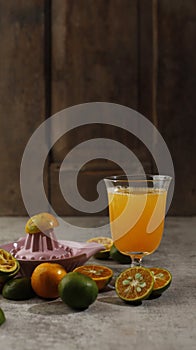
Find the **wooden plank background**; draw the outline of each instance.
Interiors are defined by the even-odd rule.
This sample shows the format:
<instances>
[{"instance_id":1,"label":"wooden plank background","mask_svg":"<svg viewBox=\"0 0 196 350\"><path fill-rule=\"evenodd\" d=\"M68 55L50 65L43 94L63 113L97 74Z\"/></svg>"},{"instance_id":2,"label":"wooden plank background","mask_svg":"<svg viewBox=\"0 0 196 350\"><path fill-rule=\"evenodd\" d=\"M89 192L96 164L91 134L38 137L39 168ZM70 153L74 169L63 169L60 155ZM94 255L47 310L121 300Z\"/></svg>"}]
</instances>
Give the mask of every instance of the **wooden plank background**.
<instances>
[{"instance_id":1,"label":"wooden plank background","mask_svg":"<svg viewBox=\"0 0 196 350\"><path fill-rule=\"evenodd\" d=\"M0 191L1 195L0 202L0 215L25 215L26 211L24 207L20 192L20 165L25 146L34 131L45 118L45 99L44 66L44 25L45 27L44 9L45 5L43 0L23 0L9 1L0 0L0 44L1 48L0 63Z\"/></svg>"},{"instance_id":2,"label":"wooden plank background","mask_svg":"<svg viewBox=\"0 0 196 350\"><path fill-rule=\"evenodd\" d=\"M195 46L196 38L196 6L195 1L171 0L158 1L158 54L157 101L158 128L165 140L170 150L174 164L176 176L176 184L173 203L171 210L172 214L192 215L196 214L196 163L195 159L196 141L196 100L195 96L196 92L196 50Z\"/></svg>"},{"instance_id":3,"label":"wooden plank background","mask_svg":"<svg viewBox=\"0 0 196 350\"><path fill-rule=\"evenodd\" d=\"M22 154L29 137L41 122L49 116L62 109L76 104L94 101L112 102L128 106L139 111L153 122L162 134L172 154L176 175L176 188L170 215L191 215L196 214L195 174L196 170L194 151L196 147L195 134L195 125L196 51L195 47L196 35L196 12L195 1L171 0L66 0L29 0L6 1L0 0L0 43L1 47L0 64L0 149L1 153L0 172L0 215L22 215L26 213L20 193L19 173ZM98 126L84 127L70 132L60 139L51 150L46 164L45 185L48 198L59 215L81 215L66 204L59 188L59 167L67 152L81 142L92 137L107 137L112 138L128 146L142 162L146 171L150 172L154 170L153 159L144 145L125 131L119 132L118 128ZM82 169L79 181L82 193L88 200L93 198L95 185L100 178L120 170L114 163L102 160L89 163Z\"/></svg>"}]
</instances>

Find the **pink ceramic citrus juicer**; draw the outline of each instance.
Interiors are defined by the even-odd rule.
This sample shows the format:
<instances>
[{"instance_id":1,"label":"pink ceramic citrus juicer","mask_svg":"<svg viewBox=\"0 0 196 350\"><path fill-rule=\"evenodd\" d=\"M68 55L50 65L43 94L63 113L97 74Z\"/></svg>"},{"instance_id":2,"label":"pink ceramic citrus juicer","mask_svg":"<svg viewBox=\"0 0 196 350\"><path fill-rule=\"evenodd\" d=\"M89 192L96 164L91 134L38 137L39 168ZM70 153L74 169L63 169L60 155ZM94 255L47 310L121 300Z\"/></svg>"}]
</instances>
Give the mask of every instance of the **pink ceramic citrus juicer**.
<instances>
[{"instance_id":1,"label":"pink ceramic citrus juicer","mask_svg":"<svg viewBox=\"0 0 196 350\"><path fill-rule=\"evenodd\" d=\"M22 275L30 276L36 266L43 262L52 262L61 264L67 271L71 271L76 267L82 265L93 255L99 251L105 249L103 245L96 243L81 242L57 240L54 230L59 224L56 218L52 214L46 213L39 213L28 220L25 227L26 237L22 237L16 242L9 243L0 247L9 251L19 262L21 268L20 271Z\"/></svg>"}]
</instances>

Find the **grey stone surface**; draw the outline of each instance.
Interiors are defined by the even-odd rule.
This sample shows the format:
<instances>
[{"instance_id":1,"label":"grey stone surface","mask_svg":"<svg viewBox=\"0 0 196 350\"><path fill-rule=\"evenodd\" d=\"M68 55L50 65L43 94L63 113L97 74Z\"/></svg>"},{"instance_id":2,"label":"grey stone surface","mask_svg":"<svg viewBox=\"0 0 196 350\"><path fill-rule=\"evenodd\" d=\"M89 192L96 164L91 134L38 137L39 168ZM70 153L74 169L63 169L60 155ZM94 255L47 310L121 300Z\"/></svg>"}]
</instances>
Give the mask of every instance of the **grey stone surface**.
<instances>
[{"instance_id":1,"label":"grey stone surface","mask_svg":"<svg viewBox=\"0 0 196 350\"><path fill-rule=\"evenodd\" d=\"M124 304L116 295L114 290L107 291L100 293L96 302L83 312L77 312L70 309L58 299L53 301L45 301L38 298L18 302L6 300L0 294L0 306L4 310L7 321L0 328L0 349L30 350L39 349L70 350L97 349L105 350L120 349L171 350L187 349L192 350L196 348L196 279L195 275L196 267L196 217L190 218L167 218L162 242L159 248L155 253L144 260L144 265L151 266L161 266L167 268L172 272L173 280L169 289L158 299L144 301L140 306L135 307ZM24 235L24 226L27 218L1 217L0 222L0 244L15 240ZM97 226L106 222L108 218L67 218L66 220L80 226ZM127 267L127 265L120 265L110 260L106 261L98 261L91 258L89 262L101 263L114 269L116 273ZM93 230L87 237L83 236L79 238L76 233L71 236L66 231L67 239L78 240L84 240L93 235ZM110 235L100 228L100 234ZM58 232L58 238L64 237L64 233Z\"/></svg>"}]
</instances>

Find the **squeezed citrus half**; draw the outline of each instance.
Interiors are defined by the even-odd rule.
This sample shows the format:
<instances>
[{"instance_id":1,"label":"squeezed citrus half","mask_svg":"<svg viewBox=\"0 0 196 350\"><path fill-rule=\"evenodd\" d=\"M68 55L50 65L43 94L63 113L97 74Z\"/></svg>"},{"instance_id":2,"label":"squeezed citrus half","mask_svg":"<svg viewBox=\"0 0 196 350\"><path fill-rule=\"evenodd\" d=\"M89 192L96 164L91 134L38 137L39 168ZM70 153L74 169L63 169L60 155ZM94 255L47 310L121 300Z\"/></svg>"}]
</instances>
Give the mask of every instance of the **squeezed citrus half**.
<instances>
[{"instance_id":1,"label":"squeezed citrus half","mask_svg":"<svg viewBox=\"0 0 196 350\"><path fill-rule=\"evenodd\" d=\"M0 275L5 274L9 274L14 272L18 267L18 263L16 259L7 251L3 249L0 249Z\"/></svg>"},{"instance_id":2,"label":"squeezed citrus half","mask_svg":"<svg viewBox=\"0 0 196 350\"><path fill-rule=\"evenodd\" d=\"M96 283L99 290L99 291L104 289L111 279L113 275L113 271L109 268L101 265L83 265L85 266L80 266L75 269L74 272L79 272L93 279Z\"/></svg>"},{"instance_id":3,"label":"squeezed citrus half","mask_svg":"<svg viewBox=\"0 0 196 350\"><path fill-rule=\"evenodd\" d=\"M44 231L50 230L59 225L58 221L52 214L45 212L32 216L27 222L25 228L26 233L33 234Z\"/></svg>"},{"instance_id":4,"label":"squeezed citrus half","mask_svg":"<svg viewBox=\"0 0 196 350\"><path fill-rule=\"evenodd\" d=\"M154 279L154 284L152 292L152 296L159 295L161 295L170 285L172 280L172 276L170 272L166 269L157 267L151 267L150 270L153 275Z\"/></svg>"},{"instance_id":5,"label":"squeezed citrus half","mask_svg":"<svg viewBox=\"0 0 196 350\"><path fill-rule=\"evenodd\" d=\"M99 236L100 237L95 237L88 240L87 242L93 242L101 244L106 247L105 248L105 249L98 252L93 256L97 259L102 259L104 260L109 258L110 254L110 250L113 244L113 240L111 238L107 237Z\"/></svg>"},{"instance_id":6,"label":"squeezed citrus half","mask_svg":"<svg viewBox=\"0 0 196 350\"><path fill-rule=\"evenodd\" d=\"M150 294L152 292L154 283L154 279L153 275L149 269L142 267L132 267L123 271L117 278L115 284L115 288L118 295L121 299L127 302L137 302L147 298Z\"/></svg>"}]
</instances>

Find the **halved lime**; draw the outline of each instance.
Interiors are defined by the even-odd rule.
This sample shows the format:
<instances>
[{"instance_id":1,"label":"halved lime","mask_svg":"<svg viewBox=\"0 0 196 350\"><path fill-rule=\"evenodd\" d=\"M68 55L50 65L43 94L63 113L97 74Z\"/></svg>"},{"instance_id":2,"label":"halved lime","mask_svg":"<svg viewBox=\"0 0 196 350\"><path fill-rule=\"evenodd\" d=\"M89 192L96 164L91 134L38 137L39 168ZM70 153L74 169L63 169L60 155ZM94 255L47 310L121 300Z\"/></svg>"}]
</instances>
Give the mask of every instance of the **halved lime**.
<instances>
[{"instance_id":1,"label":"halved lime","mask_svg":"<svg viewBox=\"0 0 196 350\"><path fill-rule=\"evenodd\" d=\"M154 284L151 296L158 296L162 294L170 285L172 280L172 276L170 272L166 269L157 267L151 267L150 270L153 275L154 279Z\"/></svg>"},{"instance_id":2,"label":"halved lime","mask_svg":"<svg viewBox=\"0 0 196 350\"><path fill-rule=\"evenodd\" d=\"M142 267L132 267L125 270L118 276L116 280L115 285L116 292L121 299L127 302L134 303L136 303L142 300L147 298L150 294L152 292L154 283L154 279L153 275L149 269Z\"/></svg>"},{"instance_id":3,"label":"halved lime","mask_svg":"<svg viewBox=\"0 0 196 350\"><path fill-rule=\"evenodd\" d=\"M14 272L17 268L18 267L18 263L16 259L11 255L11 253L3 249L0 249L0 275L5 274L9 274Z\"/></svg>"},{"instance_id":4,"label":"halved lime","mask_svg":"<svg viewBox=\"0 0 196 350\"><path fill-rule=\"evenodd\" d=\"M2 309L0 307L0 325L2 325L6 320L5 315Z\"/></svg>"},{"instance_id":5,"label":"halved lime","mask_svg":"<svg viewBox=\"0 0 196 350\"><path fill-rule=\"evenodd\" d=\"M101 237L95 237L88 240L87 242L93 242L101 244L106 247L105 248L105 249L98 252L93 256L97 259L105 260L109 258L110 254L110 250L113 244L113 240L111 238L107 237L99 236Z\"/></svg>"}]
</instances>

